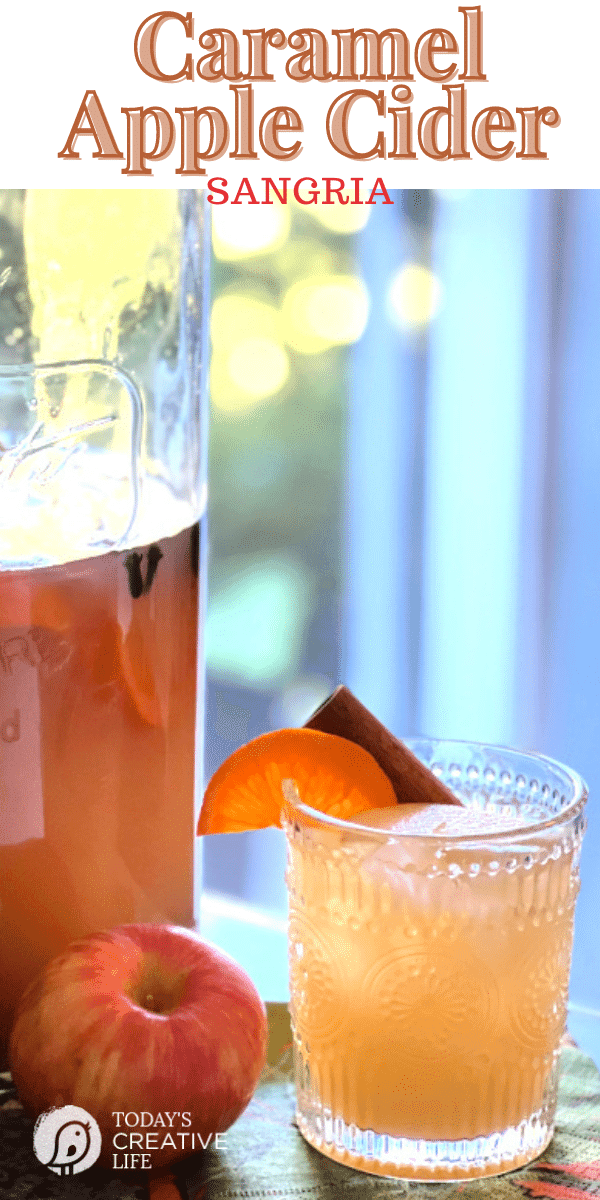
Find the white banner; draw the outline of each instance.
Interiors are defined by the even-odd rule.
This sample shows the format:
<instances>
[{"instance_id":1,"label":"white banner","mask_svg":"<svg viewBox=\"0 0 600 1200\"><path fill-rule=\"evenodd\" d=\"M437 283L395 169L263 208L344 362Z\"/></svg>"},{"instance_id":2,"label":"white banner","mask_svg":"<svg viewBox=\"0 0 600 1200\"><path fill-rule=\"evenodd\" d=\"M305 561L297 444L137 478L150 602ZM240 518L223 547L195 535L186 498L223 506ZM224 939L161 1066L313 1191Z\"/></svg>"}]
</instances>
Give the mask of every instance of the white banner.
<instances>
[{"instance_id":1,"label":"white banner","mask_svg":"<svg viewBox=\"0 0 600 1200\"><path fill-rule=\"evenodd\" d=\"M592 57L600 26L597 4L551 6L544 0L485 0L479 5L461 5L450 0L346 0L342 3L227 3L160 10L141 0L105 0L98 6L58 0L51 4L5 5L1 18L3 65L0 81L3 179L8 187L209 187L214 202L263 203L274 195L270 178L280 194L327 186L327 179L341 180L364 203L378 179L376 197L395 187L594 187L598 185L596 91Z\"/></svg>"}]
</instances>

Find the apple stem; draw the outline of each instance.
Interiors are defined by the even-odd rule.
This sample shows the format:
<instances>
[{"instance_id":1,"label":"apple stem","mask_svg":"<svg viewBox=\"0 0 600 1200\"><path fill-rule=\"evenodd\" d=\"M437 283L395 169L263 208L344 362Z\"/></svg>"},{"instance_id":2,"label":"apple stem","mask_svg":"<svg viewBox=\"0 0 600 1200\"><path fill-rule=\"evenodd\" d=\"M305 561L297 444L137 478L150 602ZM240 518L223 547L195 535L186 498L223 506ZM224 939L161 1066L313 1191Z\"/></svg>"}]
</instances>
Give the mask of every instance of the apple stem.
<instances>
[{"instance_id":1,"label":"apple stem","mask_svg":"<svg viewBox=\"0 0 600 1200\"><path fill-rule=\"evenodd\" d=\"M175 971L164 962L159 955L149 952L142 956L138 967L137 978L133 979L129 992L130 998L147 1011L162 1016L172 1011L178 1007L189 971L185 970Z\"/></svg>"}]
</instances>

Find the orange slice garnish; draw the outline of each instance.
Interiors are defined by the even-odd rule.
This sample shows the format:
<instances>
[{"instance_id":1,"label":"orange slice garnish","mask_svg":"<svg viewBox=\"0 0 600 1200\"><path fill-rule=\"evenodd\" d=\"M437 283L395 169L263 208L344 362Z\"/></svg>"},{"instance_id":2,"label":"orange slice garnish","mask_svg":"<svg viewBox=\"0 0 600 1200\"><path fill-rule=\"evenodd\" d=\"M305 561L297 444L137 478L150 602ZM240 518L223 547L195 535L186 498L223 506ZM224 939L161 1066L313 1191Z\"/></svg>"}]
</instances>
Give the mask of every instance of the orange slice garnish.
<instances>
[{"instance_id":1,"label":"orange slice garnish","mask_svg":"<svg viewBox=\"0 0 600 1200\"><path fill-rule=\"evenodd\" d=\"M76 622L76 610L73 598L65 589L57 585L39 585L32 590L31 611L32 623L65 635L71 632Z\"/></svg>"},{"instance_id":2,"label":"orange slice garnish","mask_svg":"<svg viewBox=\"0 0 600 1200\"><path fill-rule=\"evenodd\" d=\"M281 824L281 812L284 805L282 781L293 780L302 803L331 816L348 819L365 810L396 805L397 801L391 782L370 754L360 746L341 737L306 728L291 728L264 734L235 751L213 775L205 793L198 826L198 834L248 831Z\"/></svg>"},{"instance_id":3,"label":"orange slice garnish","mask_svg":"<svg viewBox=\"0 0 600 1200\"><path fill-rule=\"evenodd\" d=\"M132 700L140 717L150 726L165 728L169 722L178 721L194 702L193 689L195 682L197 620L197 590L184 547L167 539L161 545L153 544L144 553L132 552L128 559L130 565L139 558L139 585L143 590L131 590L131 567L130 580L131 597L125 597L121 609L123 636L120 646L121 668Z\"/></svg>"},{"instance_id":4,"label":"orange slice garnish","mask_svg":"<svg viewBox=\"0 0 600 1200\"><path fill-rule=\"evenodd\" d=\"M34 579L27 581L21 574L8 572L0 577L0 628L21 628L36 625L64 634L71 629L73 623L72 608L59 587L51 585L38 585Z\"/></svg>"},{"instance_id":5,"label":"orange slice garnish","mask_svg":"<svg viewBox=\"0 0 600 1200\"><path fill-rule=\"evenodd\" d=\"M32 592L31 613L32 624L44 631L48 631L55 641L59 640L71 652L76 651L80 663L84 666L93 687L98 688L109 685L119 678L119 647L121 639L121 631L117 620L108 614L102 599L94 591L72 583L40 585Z\"/></svg>"},{"instance_id":6,"label":"orange slice garnish","mask_svg":"<svg viewBox=\"0 0 600 1200\"><path fill-rule=\"evenodd\" d=\"M164 666L165 656L160 643L166 631L158 629L150 596L143 596L134 602L131 619L127 629L122 629L116 617L111 615L110 594L72 581L40 584L7 574L0 578L0 629L33 627L36 644L48 646L48 635L55 641L61 638L67 648L77 647L79 658L96 688L119 681L126 687L138 713L148 725L158 726L162 720L161 702L165 706L164 694L168 689Z\"/></svg>"},{"instance_id":7,"label":"orange slice garnish","mask_svg":"<svg viewBox=\"0 0 600 1200\"><path fill-rule=\"evenodd\" d=\"M135 600L132 607L131 623L119 646L122 671L130 694L139 714L148 725L157 726L161 723L161 673L159 669L164 655L161 651L159 632L156 627L151 597L144 595Z\"/></svg>"}]
</instances>

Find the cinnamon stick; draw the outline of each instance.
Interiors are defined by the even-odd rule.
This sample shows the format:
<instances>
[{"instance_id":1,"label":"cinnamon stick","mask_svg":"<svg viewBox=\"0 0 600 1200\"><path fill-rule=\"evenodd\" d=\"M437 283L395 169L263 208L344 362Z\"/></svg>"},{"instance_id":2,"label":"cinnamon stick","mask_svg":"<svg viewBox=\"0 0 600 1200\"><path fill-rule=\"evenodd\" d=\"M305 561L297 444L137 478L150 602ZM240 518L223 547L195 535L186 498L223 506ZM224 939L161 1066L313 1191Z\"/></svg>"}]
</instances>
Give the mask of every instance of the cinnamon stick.
<instances>
[{"instance_id":1,"label":"cinnamon stick","mask_svg":"<svg viewBox=\"0 0 600 1200\"><path fill-rule=\"evenodd\" d=\"M405 744L394 736L344 685L340 685L305 723L305 727L340 736L361 746L373 756L390 780L399 803L429 802L461 805L461 801L421 762Z\"/></svg>"}]
</instances>

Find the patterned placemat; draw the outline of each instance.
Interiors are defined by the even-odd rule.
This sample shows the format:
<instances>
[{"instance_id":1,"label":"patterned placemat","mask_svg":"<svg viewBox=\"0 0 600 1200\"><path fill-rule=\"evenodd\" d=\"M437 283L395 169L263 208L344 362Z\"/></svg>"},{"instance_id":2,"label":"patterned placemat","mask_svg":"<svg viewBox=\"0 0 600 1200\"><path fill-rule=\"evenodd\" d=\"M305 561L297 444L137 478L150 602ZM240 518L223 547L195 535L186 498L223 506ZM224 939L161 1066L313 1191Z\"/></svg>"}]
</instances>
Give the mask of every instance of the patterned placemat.
<instances>
[{"instance_id":1,"label":"patterned placemat","mask_svg":"<svg viewBox=\"0 0 600 1200\"><path fill-rule=\"evenodd\" d=\"M178 1192L186 1200L259 1200L263 1198L329 1200L341 1194L353 1200L371 1197L408 1197L412 1200L445 1200L456 1197L520 1200L523 1196L538 1200L577 1200L582 1197L600 1196L600 1074L591 1060L573 1045L563 1045L556 1135L544 1155L529 1167L501 1177L461 1183L423 1184L387 1180L362 1174L331 1161L308 1146L300 1136L294 1122L294 1091L290 1076L289 1026L285 1005L271 1005L269 1011L271 1034L270 1063L249 1108L226 1135L226 1148L191 1157L178 1167L173 1185L152 1183L152 1200L176 1200ZM148 1179L129 1179L96 1167L65 1180L39 1164L32 1151L32 1123L23 1113L8 1075L0 1076L0 1200L64 1200L149 1200Z\"/></svg>"}]
</instances>

